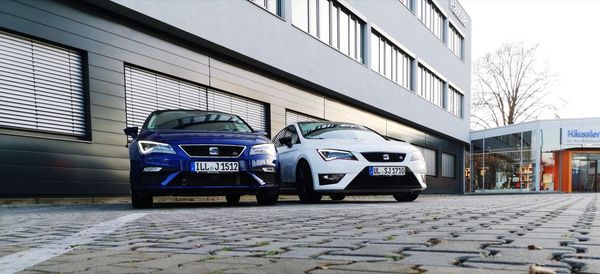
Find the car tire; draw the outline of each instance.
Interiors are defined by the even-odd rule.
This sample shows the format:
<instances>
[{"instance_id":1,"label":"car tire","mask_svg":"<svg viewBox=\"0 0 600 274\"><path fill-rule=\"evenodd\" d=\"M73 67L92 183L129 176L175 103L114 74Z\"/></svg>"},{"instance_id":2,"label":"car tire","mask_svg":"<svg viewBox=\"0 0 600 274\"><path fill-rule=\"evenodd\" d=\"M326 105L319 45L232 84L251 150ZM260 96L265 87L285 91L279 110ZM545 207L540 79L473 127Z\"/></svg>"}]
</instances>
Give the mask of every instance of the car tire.
<instances>
[{"instance_id":1,"label":"car tire","mask_svg":"<svg viewBox=\"0 0 600 274\"><path fill-rule=\"evenodd\" d=\"M341 201L345 199L346 195L344 194L333 194L329 195L330 199L334 201Z\"/></svg>"},{"instance_id":2,"label":"car tire","mask_svg":"<svg viewBox=\"0 0 600 274\"><path fill-rule=\"evenodd\" d=\"M272 192L268 193L260 193L256 195L256 198L259 205L274 205L277 203L279 196L280 195L276 192Z\"/></svg>"},{"instance_id":3,"label":"car tire","mask_svg":"<svg viewBox=\"0 0 600 274\"><path fill-rule=\"evenodd\" d=\"M146 195L135 191L131 191L131 204L133 208L138 209L148 208L152 207L153 201L153 197L150 195Z\"/></svg>"},{"instance_id":4,"label":"car tire","mask_svg":"<svg viewBox=\"0 0 600 274\"><path fill-rule=\"evenodd\" d=\"M411 202L415 200L416 200L419 195L419 193L397 193L399 194L394 194L393 197L399 202Z\"/></svg>"},{"instance_id":5,"label":"car tire","mask_svg":"<svg viewBox=\"0 0 600 274\"><path fill-rule=\"evenodd\" d=\"M299 162L296 173L296 188L299 198L302 203L318 203L322 199L322 195L314 191L312 173L309 166L307 162L301 161L303 162Z\"/></svg>"},{"instance_id":6,"label":"car tire","mask_svg":"<svg viewBox=\"0 0 600 274\"><path fill-rule=\"evenodd\" d=\"M227 195L225 196L227 204L238 204L240 200L241 195Z\"/></svg>"}]
</instances>

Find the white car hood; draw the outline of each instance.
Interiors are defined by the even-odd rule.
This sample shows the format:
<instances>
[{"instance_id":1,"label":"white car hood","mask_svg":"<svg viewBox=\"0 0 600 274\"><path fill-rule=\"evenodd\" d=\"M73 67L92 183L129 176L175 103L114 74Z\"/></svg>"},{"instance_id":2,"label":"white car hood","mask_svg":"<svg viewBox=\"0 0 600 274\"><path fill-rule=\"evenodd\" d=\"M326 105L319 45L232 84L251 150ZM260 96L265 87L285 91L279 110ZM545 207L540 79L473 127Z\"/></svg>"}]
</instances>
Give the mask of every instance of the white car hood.
<instances>
[{"instance_id":1,"label":"white car hood","mask_svg":"<svg viewBox=\"0 0 600 274\"><path fill-rule=\"evenodd\" d=\"M316 149L336 149L354 152L390 152L405 153L407 154L417 150L414 146L406 143L395 141L377 141L361 139L305 139L305 145L313 147Z\"/></svg>"}]
</instances>

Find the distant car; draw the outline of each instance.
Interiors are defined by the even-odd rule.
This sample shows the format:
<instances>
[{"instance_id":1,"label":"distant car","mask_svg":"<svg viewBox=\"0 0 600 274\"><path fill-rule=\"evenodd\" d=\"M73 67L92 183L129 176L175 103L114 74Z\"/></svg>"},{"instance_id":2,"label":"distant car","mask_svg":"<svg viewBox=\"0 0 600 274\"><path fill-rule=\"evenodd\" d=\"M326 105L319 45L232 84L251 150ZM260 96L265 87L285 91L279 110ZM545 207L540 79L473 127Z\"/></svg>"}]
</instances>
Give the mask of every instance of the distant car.
<instances>
[{"instance_id":1,"label":"distant car","mask_svg":"<svg viewBox=\"0 0 600 274\"><path fill-rule=\"evenodd\" d=\"M129 148L131 166L130 177L131 203L134 208L152 207L153 196L174 195L196 195L201 196L224 195L228 203L238 203L241 195L254 194L260 205L271 205L277 203L279 187L276 178L276 152L274 146L264 132L256 132L244 121L236 115L210 111L184 110L163 110L150 113L138 135L138 127L125 128L125 133L133 138Z\"/></svg>"},{"instance_id":2,"label":"distant car","mask_svg":"<svg viewBox=\"0 0 600 274\"><path fill-rule=\"evenodd\" d=\"M278 153L278 162L280 166L281 182L281 189L296 192L302 202L312 203L320 201L323 195L330 195L331 200L343 200L346 195L378 195L391 194L398 201L414 201L422 191L426 189L426 168L424 159L420 151L410 144L391 140L363 126L349 123L322 121L324 122L302 122L291 124L278 133L273 139Z\"/></svg>"}]
</instances>

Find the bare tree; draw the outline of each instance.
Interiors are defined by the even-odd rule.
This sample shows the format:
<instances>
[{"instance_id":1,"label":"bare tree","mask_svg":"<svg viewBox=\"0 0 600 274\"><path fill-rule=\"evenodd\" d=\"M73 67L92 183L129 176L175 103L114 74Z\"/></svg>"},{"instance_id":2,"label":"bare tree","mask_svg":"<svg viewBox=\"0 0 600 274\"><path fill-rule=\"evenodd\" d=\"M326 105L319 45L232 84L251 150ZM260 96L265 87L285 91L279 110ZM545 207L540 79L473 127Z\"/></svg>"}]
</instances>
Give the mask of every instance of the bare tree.
<instances>
[{"instance_id":1,"label":"bare tree","mask_svg":"<svg viewBox=\"0 0 600 274\"><path fill-rule=\"evenodd\" d=\"M495 52L486 54L477 61L474 66L474 88L471 121L473 128L487 128L507 125L538 118L540 114L548 111L557 116L557 107L548 102L546 89L552 81L554 77L548 73L548 68L540 65L536 59L537 45L527 46L522 43L507 43Z\"/></svg>"}]
</instances>

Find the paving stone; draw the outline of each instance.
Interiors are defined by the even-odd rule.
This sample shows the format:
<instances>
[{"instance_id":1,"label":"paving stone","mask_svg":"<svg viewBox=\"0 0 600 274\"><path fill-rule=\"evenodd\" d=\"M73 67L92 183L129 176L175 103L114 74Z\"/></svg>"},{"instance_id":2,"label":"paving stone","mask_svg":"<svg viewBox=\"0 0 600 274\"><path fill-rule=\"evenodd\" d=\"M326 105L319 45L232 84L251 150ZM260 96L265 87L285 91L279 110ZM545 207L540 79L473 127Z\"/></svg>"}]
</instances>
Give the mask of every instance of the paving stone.
<instances>
[{"instance_id":1,"label":"paving stone","mask_svg":"<svg viewBox=\"0 0 600 274\"><path fill-rule=\"evenodd\" d=\"M314 258L323 255L327 253L336 252L341 252L345 251L349 252L350 250L341 249L337 248L325 248L303 247L292 247L291 249L273 256L279 258L298 258L303 259Z\"/></svg>"},{"instance_id":2,"label":"paving stone","mask_svg":"<svg viewBox=\"0 0 600 274\"><path fill-rule=\"evenodd\" d=\"M333 251L328 253L328 255L334 255L357 256L378 256L382 257L391 256L397 256L401 251L410 249L418 246L419 245L401 244L369 244L357 249L351 250Z\"/></svg>"},{"instance_id":3,"label":"paving stone","mask_svg":"<svg viewBox=\"0 0 600 274\"><path fill-rule=\"evenodd\" d=\"M401 253L406 256L400 261L404 264L420 265L431 266L451 266L457 264L458 262L466 260L468 258L477 258L481 255L472 253L448 252L432 252L410 251L406 251Z\"/></svg>"},{"instance_id":4,"label":"paving stone","mask_svg":"<svg viewBox=\"0 0 600 274\"><path fill-rule=\"evenodd\" d=\"M420 266L416 268L421 271L420 273L426 272L429 273L433 273L456 274L479 274L483 273L490 274L510 274L523 273L522 271L518 270L513 271L509 270L488 269L469 267L464 267L454 266L450 267L440 266Z\"/></svg>"},{"instance_id":5,"label":"paving stone","mask_svg":"<svg viewBox=\"0 0 600 274\"><path fill-rule=\"evenodd\" d=\"M337 264L345 264L349 262L338 262L332 261L314 260L292 259L276 259L268 261L270 262L257 266L245 268L242 272L241 269L222 271L222 273L253 273L270 274L293 273L307 273L313 270L323 268L330 267Z\"/></svg>"},{"instance_id":6,"label":"paving stone","mask_svg":"<svg viewBox=\"0 0 600 274\"><path fill-rule=\"evenodd\" d=\"M487 274L490 270L490 269L494 270L513 271L521 273L529 273L530 266L534 264L506 264L494 262L465 262L461 265L468 268L475 268L484 269ZM551 269L557 273L571 273L571 269L566 267L562 267L550 266L544 265L543 267Z\"/></svg>"},{"instance_id":7,"label":"paving stone","mask_svg":"<svg viewBox=\"0 0 600 274\"><path fill-rule=\"evenodd\" d=\"M343 271L341 273L355 272L366 273L370 272L385 273L420 273L414 265L408 265L395 263L379 262L374 264L372 263L357 262L357 263L346 264L336 265L331 265L321 268L327 268L325 269L319 269L319 271L313 271L309 273L331 273L335 271Z\"/></svg>"},{"instance_id":8,"label":"paving stone","mask_svg":"<svg viewBox=\"0 0 600 274\"><path fill-rule=\"evenodd\" d=\"M570 258L566 258L561 260L561 262L566 263L570 265L575 269L576 269L575 272L580 273L600 273L600 260L594 259L590 259Z\"/></svg>"}]
</instances>

